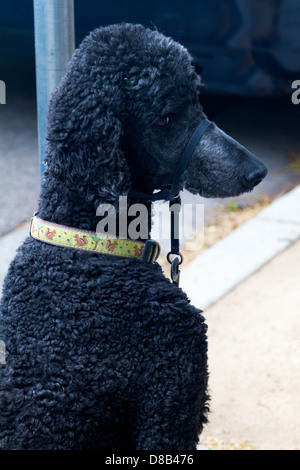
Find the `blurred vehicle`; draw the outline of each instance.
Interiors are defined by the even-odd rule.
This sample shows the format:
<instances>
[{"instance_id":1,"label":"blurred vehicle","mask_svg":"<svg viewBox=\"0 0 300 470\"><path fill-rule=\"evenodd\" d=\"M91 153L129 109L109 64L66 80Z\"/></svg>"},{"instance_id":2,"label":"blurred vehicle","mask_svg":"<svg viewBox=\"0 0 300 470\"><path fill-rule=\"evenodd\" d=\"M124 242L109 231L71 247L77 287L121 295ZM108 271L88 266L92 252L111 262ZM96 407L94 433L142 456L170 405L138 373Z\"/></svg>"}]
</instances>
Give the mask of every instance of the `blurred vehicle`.
<instances>
[{"instance_id":1,"label":"blurred vehicle","mask_svg":"<svg viewBox=\"0 0 300 470\"><path fill-rule=\"evenodd\" d=\"M300 78L300 0L142 0L111 0L105 3L98 0L75 0L75 15L76 45L92 29L99 26L123 21L142 24L153 27L179 41L189 49L202 75L206 92L233 95L255 96L291 93L291 85L293 81ZM2 0L0 19L0 78L18 89L35 86L34 51L33 0Z\"/></svg>"}]
</instances>

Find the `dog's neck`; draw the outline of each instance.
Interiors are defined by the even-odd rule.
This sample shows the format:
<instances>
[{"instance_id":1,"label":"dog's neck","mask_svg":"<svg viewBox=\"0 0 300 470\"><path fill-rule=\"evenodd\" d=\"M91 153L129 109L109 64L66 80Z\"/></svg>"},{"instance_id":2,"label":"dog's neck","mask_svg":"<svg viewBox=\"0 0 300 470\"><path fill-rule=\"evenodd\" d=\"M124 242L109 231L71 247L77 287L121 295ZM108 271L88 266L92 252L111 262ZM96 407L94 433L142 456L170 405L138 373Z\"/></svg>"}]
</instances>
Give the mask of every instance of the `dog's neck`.
<instances>
[{"instance_id":1,"label":"dog's neck","mask_svg":"<svg viewBox=\"0 0 300 470\"><path fill-rule=\"evenodd\" d=\"M121 235L123 239L126 232L128 235L124 238L130 238L130 225L136 216L128 216L124 217L124 211L120 221L120 200L118 196L113 200L110 198L109 202L106 198L98 198L97 203L85 200L81 193L74 188L69 189L68 185L57 181L53 178L46 178L42 186L38 211L38 216L47 221L80 229L95 231L99 230L99 223L104 218L96 214L97 209L102 205L110 204L114 208L114 212L116 216L116 237ZM140 242L150 238L151 226L151 202L145 204L147 211L147 220L144 226L148 227L148 232L146 236L139 237ZM127 208L138 201L131 199L127 199Z\"/></svg>"}]
</instances>

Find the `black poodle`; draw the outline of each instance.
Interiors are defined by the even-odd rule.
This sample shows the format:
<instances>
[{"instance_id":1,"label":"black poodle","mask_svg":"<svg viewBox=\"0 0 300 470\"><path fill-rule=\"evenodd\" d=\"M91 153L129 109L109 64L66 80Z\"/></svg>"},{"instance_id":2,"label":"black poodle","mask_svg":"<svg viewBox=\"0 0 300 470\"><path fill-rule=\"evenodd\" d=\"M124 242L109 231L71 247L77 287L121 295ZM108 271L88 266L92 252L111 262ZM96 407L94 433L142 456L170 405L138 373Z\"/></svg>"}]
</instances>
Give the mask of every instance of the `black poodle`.
<instances>
[{"instance_id":1,"label":"black poodle","mask_svg":"<svg viewBox=\"0 0 300 470\"><path fill-rule=\"evenodd\" d=\"M96 214L97 208L104 203L114 206L118 217L119 196L128 196L128 205L142 201L150 208L154 190L162 190L160 198L169 199L174 195L174 173L196 129L204 121L208 124L190 151L189 159L177 176L177 190L184 189L209 197L225 197L251 190L266 174L266 168L245 149L207 120L199 103L200 79L185 48L159 33L139 25L122 24L97 29L88 36L74 54L65 77L52 96L49 109L47 166L42 187L38 211L30 236L19 249L6 277L1 305L0 338L6 344L6 363L1 366L0 393L0 449L93 449L104 450L139 449L194 450L208 413L206 325L200 311L191 306L184 292L164 276L155 256L143 257L144 244L131 246L136 256L114 256L117 241L109 240L104 247L107 251L95 252L94 248L101 246L94 233L100 219ZM59 243L65 233L67 238L72 227L77 250ZM82 249L89 235L96 242L92 251Z\"/></svg>"}]
</instances>

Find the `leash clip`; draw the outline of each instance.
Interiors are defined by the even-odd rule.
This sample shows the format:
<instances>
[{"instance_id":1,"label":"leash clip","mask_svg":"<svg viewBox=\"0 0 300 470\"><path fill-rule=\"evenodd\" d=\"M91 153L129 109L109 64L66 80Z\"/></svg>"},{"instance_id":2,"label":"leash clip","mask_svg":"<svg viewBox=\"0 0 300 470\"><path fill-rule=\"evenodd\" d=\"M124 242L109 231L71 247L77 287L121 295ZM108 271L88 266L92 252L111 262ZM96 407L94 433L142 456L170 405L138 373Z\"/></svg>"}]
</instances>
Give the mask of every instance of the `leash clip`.
<instances>
[{"instance_id":1,"label":"leash clip","mask_svg":"<svg viewBox=\"0 0 300 470\"><path fill-rule=\"evenodd\" d=\"M171 265L171 274L170 272L172 282L178 287L179 287L180 275L180 271L179 266L182 264L183 260L183 256L179 251L176 253L169 252L167 255L167 260ZM175 257L172 261L170 258L171 255L175 255Z\"/></svg>"}]
</instances>

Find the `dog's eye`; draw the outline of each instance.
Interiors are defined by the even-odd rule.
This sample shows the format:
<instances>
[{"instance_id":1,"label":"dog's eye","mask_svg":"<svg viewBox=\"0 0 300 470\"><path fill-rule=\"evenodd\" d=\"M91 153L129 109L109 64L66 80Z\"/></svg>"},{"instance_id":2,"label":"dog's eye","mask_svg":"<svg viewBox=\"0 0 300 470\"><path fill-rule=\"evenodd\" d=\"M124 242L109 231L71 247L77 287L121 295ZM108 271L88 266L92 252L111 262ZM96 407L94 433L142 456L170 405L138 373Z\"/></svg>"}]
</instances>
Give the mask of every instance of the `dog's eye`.
<instances>
[{"instance_id":1,"label":"dog's eye","mask_svg":"<svg viewBox=\"0 0 300 470\"><path fill-rule=\"evenodd\" d=\"M162 118L158 121L156 123L158 126L165 129L170 127L171 125L171 120L169 116L165 116L167 117Z\"/></svg>"}]
</instances>

